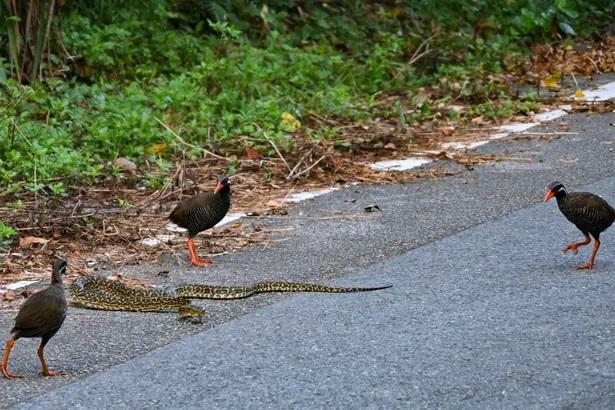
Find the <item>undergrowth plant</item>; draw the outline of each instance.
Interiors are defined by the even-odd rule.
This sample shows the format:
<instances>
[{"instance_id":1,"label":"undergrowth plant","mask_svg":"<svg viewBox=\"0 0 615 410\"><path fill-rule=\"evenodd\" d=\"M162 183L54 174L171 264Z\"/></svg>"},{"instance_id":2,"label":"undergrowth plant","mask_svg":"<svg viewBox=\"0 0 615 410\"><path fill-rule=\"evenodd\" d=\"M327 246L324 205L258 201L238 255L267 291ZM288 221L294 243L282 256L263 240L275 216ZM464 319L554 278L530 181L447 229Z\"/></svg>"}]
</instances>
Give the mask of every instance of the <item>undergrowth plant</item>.
<instances>
[{"instance_id":1,"label":"undergrowth plant","mask_svg":"<svg viewBox=\"0 0 615 410\"><path fill-rule=\"evenodd\" d=\"M43 11L52 2L41 0L24 0L18 10L0 6L0 16L6 30L0 36L0 147L0 188L16 192L24 189L62 196L71 180L89 183L114 174L112 160L123 156L139 164L158 164L158 171L147 170L144 182L153 189L164 185L173 155L181 151L197 157L200 145L223 155L237 155L249 146L266 155L274 155L271 141L284 153L293 148L295 131L314 139L336 140L336 128L307 129L303 124L312 116L359 122L382 116L393 118L407 125L434 117L436 105L452 101L474 103L464 117L450 110L450 118L463 120L480 114L489 119L534 110L536 102L514 100L507 89L491 80L492 75L521 62L531 42L594 32L614 18L615 3L604 0L507 1L439 0L365 2L352 0L336 2L305 1L195 0L131 2L116 0L75 0L38 17L43 21L50 16L56 36L44 50L47 63L62 69L48 70L42 81L26 81L16 73L13 49L29 45L11 40L11 33L23 27L22 8L31 2ZM392 107L378 107L377 97L398 93L408 98ZM432 101L415 98L420 86L439 90Z\"/></svg>"},{"instance_id":2,"label":"undergrowth plant","mask_svg":"<svg viewBox=\"0 0 615 410\"><path fill-rule=\"evenodd\" d=\"M0 223L0 252L10 244L15 236L16 236L16 232L12 227L5 225L1 220Z\"/></svg>"}]
</instances>

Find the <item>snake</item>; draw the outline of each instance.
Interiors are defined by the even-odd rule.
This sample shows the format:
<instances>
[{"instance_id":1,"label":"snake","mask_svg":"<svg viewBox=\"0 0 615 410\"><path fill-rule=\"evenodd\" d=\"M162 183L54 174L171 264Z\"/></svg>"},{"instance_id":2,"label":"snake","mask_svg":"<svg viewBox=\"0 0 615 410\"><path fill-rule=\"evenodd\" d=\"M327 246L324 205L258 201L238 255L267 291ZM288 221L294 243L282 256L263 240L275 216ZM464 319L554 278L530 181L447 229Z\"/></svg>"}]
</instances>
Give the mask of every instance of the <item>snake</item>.
<instances>
[{"instance_id":1,"label":"snake","mask_svg":"<svg viewBox=\"0 0 615 410\"><path fill-rule=\"evenodd\" d=\"M317 284L293 282L261 282L248 286L216 286L204 284L185 284L178 287L172 292L156 289L133 287L114 280L90 276L81 276L70 285L69 290L73 304L82 307L91 309L113 311L154 312L178 312L179 318L199 322L205 313L201 308L192 304L191 299L229 300L246 298L256 294L270 292L309 292L344 293L372 291L386 289L392 286L368 287L335 287Z\"/></svg>"},{"instance_id":2,"label":"snake","mask_svg":"<svg viewBox=\"0 0 615 410\"><path fill-rule=\"evenodd\" d=\"M189 299L176 296L163 290L132 287L118 281L89 276L83 276L74 281L69 287L72 303L78 306L91 309L113 311L156 312L178 312L180 319L200 320L205 315L202 309L193 305Z\"/></svg>"}]
</instances>

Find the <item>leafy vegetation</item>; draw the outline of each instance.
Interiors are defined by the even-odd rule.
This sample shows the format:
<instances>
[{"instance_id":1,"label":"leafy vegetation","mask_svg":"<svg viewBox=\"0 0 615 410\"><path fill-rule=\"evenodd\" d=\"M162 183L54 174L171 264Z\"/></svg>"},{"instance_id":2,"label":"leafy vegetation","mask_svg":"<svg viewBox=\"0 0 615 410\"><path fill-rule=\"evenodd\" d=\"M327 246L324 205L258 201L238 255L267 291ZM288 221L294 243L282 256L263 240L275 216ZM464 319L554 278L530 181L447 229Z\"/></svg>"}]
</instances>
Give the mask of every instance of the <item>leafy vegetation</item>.
<instances>
[{"instance_id":1,"label":"leafy vegetation","mask_svg":"<svg viewBox=\"0 0 615 410\"><path fill-rule=\"evenodd\" d=\"M11 243L13 238L16 234L16 232L12 227L5 225L1 220L0 222L0 251L1 253L4 249L6 247Z\"/></svg>"},{"instance_id":2,"label":"leafy vegetation","mask_svg":"<svg viewBox=\"0 0 615 410\"><path fill-rule=\"evenodd\" d=\"M432 89L432 97L445 102L453 99L476 102L469 115L505 116L531 109L533 101L514 101L506 88L494 81L492 75L521 63L529 44L554 38L593 33L613 19L615 3L605 0L507 1L441 0L365 2L361 1L330 2L301 0L259 2L247 0L185 1L150 0L147 5L117 0L86 0L66 2L52 10L52 0L9 1L1 8L0 17L6 29L0 38L0 187L16 193L24 189L58 195L65 194L69 181L93 182L105 174L114 174L109 162L118 157L157 164L162 173L146 175L147 186L160 187L175 152L187 150L189 155L199 155L199 145L224 155L238 154L250 146L273 155L270 139L282 150L291 150L296 130L316 138L335 139L336 130L324 127L308 129L301 124L313 116L362 121L378 116L393 117L408 124L432 117L434 102L414 97L421 86ZM398 93L409 96L404 103L416 114L404 115L400 105L383 108L374 104L379 95Z\"/></svg>"}]
</instances>

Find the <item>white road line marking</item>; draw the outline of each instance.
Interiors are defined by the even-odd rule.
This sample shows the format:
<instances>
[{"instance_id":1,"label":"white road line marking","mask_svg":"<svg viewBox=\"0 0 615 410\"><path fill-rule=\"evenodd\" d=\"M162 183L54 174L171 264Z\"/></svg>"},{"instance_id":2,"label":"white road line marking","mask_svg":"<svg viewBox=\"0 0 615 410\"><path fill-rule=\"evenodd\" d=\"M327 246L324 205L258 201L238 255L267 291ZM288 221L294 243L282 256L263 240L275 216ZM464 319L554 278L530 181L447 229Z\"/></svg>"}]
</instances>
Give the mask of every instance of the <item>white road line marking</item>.
<instances>
[{"instance_id":1,"label":"white road line marking","mask_svg":"<svg viewBox=\"0 0 615 410\"><path fill-rule=\"evenodd\" d=\"M331 187L333 188L327 188L320 190L309 192L304 192L294 193L289 195L283 199L284 202L297 203L305 200L314 198L318 196L338 190L340 188Z\"/></svg>"},{"instance_id":2,"label":"white road line marking","mask_svg":"<svg viewBox=\"0 0 615 410\"><path fill-rule=\"evenodd\" d=\"M418 157L413 157L399 160L392 160L382 161L376 162L370 165L372 169L384 171L403 171L417 167L431 162L431 160L426 158Z\"/></svg>"},{"instance_id":3,"label":"white road line marking","mask_svg":"<svg viewBox=\"0 0 615 410\"><path fill-rule=\"evenodd\" d=\"M615 98L615 82L611 82L592 90L583 91L584 97L576 100L583 101L606 101Z\"/></svg>"},{"instance_id":4,"label":"white road line marking","mask_svg":"<svg viewBox=\"0 0 615 410\"><path fill-rule=\"evenodd\" d=\"M25 281L20 281L3 285L0 288L0 294L5 292L8 290L16 290L28 286L37 282L38 281L33 281L23 280Z\"/></svg>"},{"instance_id":5,"label":"white road line marking","mask_svg":"<svg viewBox=\"0 0 615 410\"><path fill-rule=\"evenodd\" d=\"M497 128L503 132L498 132L489 136L487 140L480 140L472 142L460 142L454 141L442 143L440 148L457 150L466 149L473 149L479 146L487 144L490 141L500 139L506 137L512 133L518 133L526 131L545 122L549 122L567 115L569 110L571 110L571 105L562 105L557 109L537 114L533 118L536 122L522 123L512 123L503 125ZM369 165L373 169L384 171L405 171L432 162L429 159L417 157L412 157L400 160L380 161ZM577 99L574 95L570 97L579 101L596 102L609 100L615 98L615 81L591 90L584 91L584 98Z\"/></svg>"}]
</instances>

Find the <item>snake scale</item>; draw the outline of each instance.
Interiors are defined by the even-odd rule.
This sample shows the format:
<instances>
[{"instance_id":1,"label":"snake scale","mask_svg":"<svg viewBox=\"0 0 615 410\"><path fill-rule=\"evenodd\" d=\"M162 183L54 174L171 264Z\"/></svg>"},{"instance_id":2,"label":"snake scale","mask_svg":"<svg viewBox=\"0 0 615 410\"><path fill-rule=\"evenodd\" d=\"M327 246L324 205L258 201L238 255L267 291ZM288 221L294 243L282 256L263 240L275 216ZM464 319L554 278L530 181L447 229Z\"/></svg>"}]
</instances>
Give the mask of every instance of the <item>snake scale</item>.
<instances>
[{"instance_id":1,"label":"snake scale","mask_svg":"<svg viewBox=\"0 0 615 410\"><path fill-rule=\"evenodd\" d=\"M333 287L315 284L288 282L263 282L243 287L215 286L203 284L187 284L176 288L174 292L168 292L161 290L130 287L120 282L96 277L84 276L74 281L69 288L73 303L79 306L92 309L116 311L161 312L171 312L176 311L181 319L195 319L200 320L205 313L202 309L192 304L190 299L207 299L226 300L246 298L255 294L269 292L310 292L343 293L371 291L389 288L391 286L373 287Z\"/></svg>"}]
</instances>

